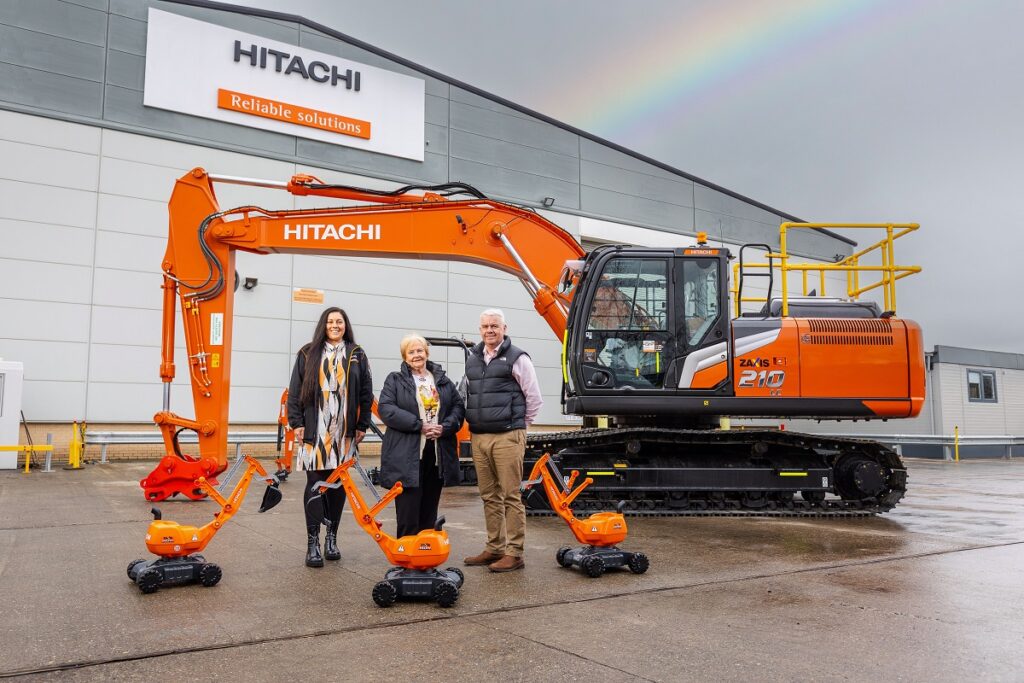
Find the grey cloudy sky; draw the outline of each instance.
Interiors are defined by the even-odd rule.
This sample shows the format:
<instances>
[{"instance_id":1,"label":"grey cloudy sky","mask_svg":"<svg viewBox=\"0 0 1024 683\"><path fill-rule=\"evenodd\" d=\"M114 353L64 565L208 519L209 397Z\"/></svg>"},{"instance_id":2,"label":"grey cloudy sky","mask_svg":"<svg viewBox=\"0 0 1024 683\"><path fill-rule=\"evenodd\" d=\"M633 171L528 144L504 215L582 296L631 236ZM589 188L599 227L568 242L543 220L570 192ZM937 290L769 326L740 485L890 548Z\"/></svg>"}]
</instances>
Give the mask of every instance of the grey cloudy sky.
<instances>
[{"instance_id":1,"label":"grey cloudy sky","mask_svg":"<svg viewBox=\"0 0 1024 683\"><path fill-rule=\"evenodd\" d=\"M232 3L299 15L808 220L920 222L923 229L897 243L897 261L921 265L925 271L900 282L898 312L923 324L927 347L940 344L1024 353L1024 210L1020 194L1024 153L1024 3L1019 0L638 0L631 2L592 0L448 0L444 2L317 0L242 0Z\"/></svg>"}]
</instances>

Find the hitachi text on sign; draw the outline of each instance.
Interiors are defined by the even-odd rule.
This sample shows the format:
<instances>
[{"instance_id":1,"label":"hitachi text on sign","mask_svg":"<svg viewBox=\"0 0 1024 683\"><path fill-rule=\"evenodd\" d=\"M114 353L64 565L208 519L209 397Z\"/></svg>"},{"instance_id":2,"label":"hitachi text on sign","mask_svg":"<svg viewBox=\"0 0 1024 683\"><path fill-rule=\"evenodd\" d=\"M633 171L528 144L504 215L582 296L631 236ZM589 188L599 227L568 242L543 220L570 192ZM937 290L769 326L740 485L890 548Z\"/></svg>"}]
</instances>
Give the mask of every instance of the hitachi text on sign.
<instances>
[{"instance_id":1,"label":"hitachi text on sign","mask_svg":"<svg viewBox=\"0 0 1024 683\"><path fill-rule=\"evenodd\" d=\"M380 240L380 224L344 224L337 226L330 224L312 224L308 223L291 225L286 223L284 227L284 239L315 240Z\"/></svg>"},{"instance_id":2,"label":"hitachi text on sign","mask_svg":"<svg viewBox=\"0 0 1024 683\"><path fill-rule=\"evenodd\" d=\"M240 40L234 40L234 62L240 62L242 57L247 57L251 66L266 69L268 65L276 71L285 75L298 74L304 79L322 83L330 82L330 86L337 86L339 82L344 82L345 88L356 92L360 91L361 72L348 69L341 71L334 65L329 66L323 61L313 60L307 66L301 57L270 48L262 47L252 44L245 50Z\"/></svg>"}]
</instances>

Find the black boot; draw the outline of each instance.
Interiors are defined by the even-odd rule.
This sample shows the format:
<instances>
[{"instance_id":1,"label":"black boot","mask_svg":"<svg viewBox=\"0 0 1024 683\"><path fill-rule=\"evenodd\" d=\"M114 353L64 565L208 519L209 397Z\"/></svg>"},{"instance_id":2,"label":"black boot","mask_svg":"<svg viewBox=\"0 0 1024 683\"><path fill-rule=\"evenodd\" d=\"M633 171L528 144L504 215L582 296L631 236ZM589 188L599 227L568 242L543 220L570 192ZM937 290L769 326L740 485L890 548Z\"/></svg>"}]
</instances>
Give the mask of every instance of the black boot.
<instances>
[{"instance_id":1,"label":"black boot","mask_svg":"<svg viewBox=\"0 0 1024 683\"><path fill-rule=\"evenodd\" d=\"M333 561L340 560L341 555L336 543L337 529L337 524L329 522L326 527L324 550L324 559Z\"/></svg>"},{"instance_id":2,"label":"black boot","mask_svg":"<svg viewBox=\"0 0 1024 683\"><path fill-rule=\"evenodd\" d=\"M308 548L305 563L307 567L323 567L324 562L321 553L319 543L319 525L307 526L307 532Z\"/></svg>"}]
</instances>

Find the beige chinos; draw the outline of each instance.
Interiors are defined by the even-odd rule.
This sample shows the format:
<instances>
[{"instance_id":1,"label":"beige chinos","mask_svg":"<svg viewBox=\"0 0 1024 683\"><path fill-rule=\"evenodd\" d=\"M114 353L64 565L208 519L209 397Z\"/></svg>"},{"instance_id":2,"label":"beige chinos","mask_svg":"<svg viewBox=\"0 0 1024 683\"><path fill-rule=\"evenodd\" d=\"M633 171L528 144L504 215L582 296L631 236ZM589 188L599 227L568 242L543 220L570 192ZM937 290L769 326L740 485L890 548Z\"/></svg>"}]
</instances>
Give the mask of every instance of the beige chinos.
<instances>
[{"instance_id":1,"label":"beige chinos","mask_svg":"<svg viewBox=\"0 0 1024 683\"><path fill-rule=\"evenodd\" d=\"M518 429L501 433L472 434L472 454L477 475L480 494L483 501L487 534L486 552L522 557L524 552L526 512L520 491L524 461L526 441L526 429Z\"/></svg>"}]
</instances>

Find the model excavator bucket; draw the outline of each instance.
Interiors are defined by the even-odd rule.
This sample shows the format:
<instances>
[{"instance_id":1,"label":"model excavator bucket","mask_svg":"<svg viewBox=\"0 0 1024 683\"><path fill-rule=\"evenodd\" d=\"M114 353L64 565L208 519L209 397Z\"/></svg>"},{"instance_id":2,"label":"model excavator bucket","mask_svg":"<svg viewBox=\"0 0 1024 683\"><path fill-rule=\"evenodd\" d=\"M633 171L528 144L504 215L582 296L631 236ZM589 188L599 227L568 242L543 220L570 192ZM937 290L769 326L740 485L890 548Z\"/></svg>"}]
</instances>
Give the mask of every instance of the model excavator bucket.
<instances>
[{"instance_id":1,"label":"model excavator bucket","mask_svg":"<svg viewBox=\"0 0 1024 683\"><path fill-rule=\"evenodd\" d=\"M281 502L283 495L279 488L277 483L267 485L258 511L261 513L265 512L271 509Z\"/></svg>"}]
</instances>

